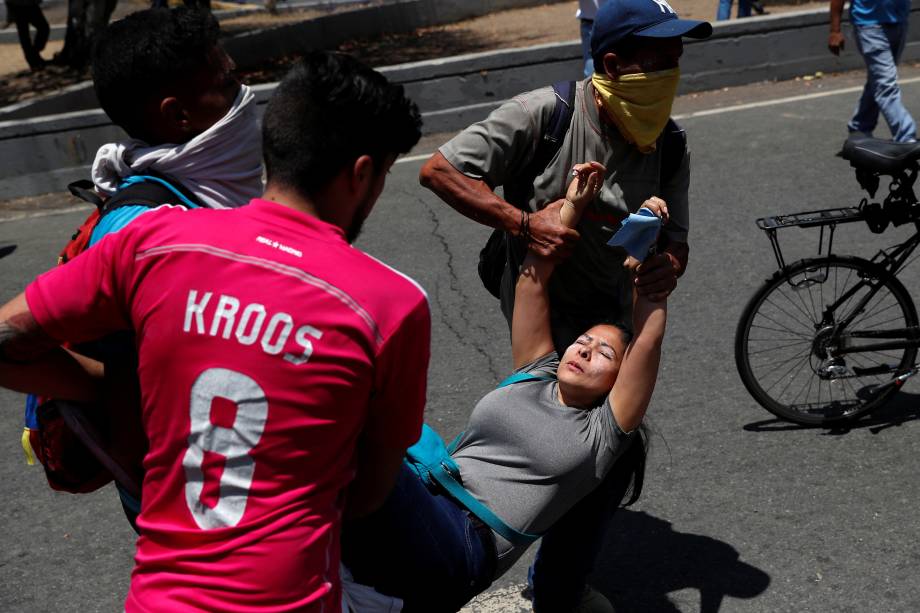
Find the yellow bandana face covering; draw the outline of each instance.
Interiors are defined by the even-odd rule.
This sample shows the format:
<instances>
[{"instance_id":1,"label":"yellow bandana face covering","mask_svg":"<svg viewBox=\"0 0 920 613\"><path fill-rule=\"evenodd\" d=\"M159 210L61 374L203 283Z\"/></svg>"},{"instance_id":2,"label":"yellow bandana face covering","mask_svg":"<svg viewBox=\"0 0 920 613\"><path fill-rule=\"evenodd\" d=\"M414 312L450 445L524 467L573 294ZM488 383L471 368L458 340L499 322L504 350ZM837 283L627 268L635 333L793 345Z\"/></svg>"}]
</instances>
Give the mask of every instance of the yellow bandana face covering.
<instances>
[{"instance_id":1,"label":"yellow bandana face covering","mask_svg":"<svg viewBox=\"0 0 920 613\"><path fill-rule=\"evenodd\" d=\"M616 79L612 79L608 76L595 73L592 78L592 82L609 116L626 139L636 145L640 152L649 153L655 150L656 141L669 119L680 76L679 67L656 72L621 75Z\"/></svg>"}]
</instances>

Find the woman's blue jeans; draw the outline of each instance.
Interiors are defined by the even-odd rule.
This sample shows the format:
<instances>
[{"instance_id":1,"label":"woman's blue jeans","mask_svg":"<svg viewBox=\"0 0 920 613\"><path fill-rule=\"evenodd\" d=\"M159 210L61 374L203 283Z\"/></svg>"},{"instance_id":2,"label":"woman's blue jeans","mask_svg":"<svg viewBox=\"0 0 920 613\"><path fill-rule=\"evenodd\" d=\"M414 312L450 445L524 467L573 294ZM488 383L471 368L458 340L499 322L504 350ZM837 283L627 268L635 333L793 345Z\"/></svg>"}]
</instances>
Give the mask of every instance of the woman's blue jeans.
<instances>
[{"instance_id":1,"label":"woman's blue jeans","mask_svg":"<svg viewBox=\"0 0 920 613\"><path fill-rule=\"evenodd\" d=\"M864 59L867 69L867 81L853 116L848 125L850 131L871 135L877 125L879 114L883 115L891 131L893 140L897 142L910 142L916 139L916 124L902 102L901 92L897 80L897 66L906 43L908 24L904 23L863 26L854 25L854 31L857 47Z\"/></svg>"},{"instance_id":2,"label":"woman's blue jeans","mask_svg":"<svg viewBox=\"0 0 920 613\"><path fill-rule=\"evenodd\" d=\"M372 586L382 593L404 599L404 613L456 612L467 602L490 585L494 577L496 563L495 546L490 531L450 498L430 492L412 470L403 465L394 490L380 509L368 517L346 523L342 532L342 559L358 583Z\"/></svg>"}]
</instances>

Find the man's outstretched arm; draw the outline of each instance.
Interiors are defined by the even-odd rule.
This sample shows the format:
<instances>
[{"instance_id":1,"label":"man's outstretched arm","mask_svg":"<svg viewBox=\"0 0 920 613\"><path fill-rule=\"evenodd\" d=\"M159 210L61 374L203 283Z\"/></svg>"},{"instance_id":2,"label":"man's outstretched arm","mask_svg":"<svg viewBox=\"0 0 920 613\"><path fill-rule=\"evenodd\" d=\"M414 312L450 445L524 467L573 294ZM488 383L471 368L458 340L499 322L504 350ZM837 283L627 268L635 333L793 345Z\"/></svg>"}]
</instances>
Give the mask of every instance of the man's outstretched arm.
<instances>
[{"instance_id":1,"label":"man's outstretched arm","mask_svg":"<svg viewBox=\"0 0 920 613\"><path fill-rule=\"evenodd\" d=\"M98 390L104 370L100 363L67 351L45 333L33 317L24 294L20 294L0 308L0 386L20 392L77 401L91 401L98 398Z\"/></svg>"},{"instance_id":2,"label":"man's outstretched arm","mask_svg":"<svg viewBox=\"0 0 920 613\"><path fill-rule=\"evenodd\" d=\"M528 235L530 247L541 257L562 257L570 253L578 238L578 232L560 223L556 212L548 213L546 209L533 213L524 212L496 195L484 180L469 177L457 170L440 152L436 152L421 169L419 178L421 185L431 190L453 208L465 216L479 223L508 232L515 236Z\"/></svg>"}]
</instances>

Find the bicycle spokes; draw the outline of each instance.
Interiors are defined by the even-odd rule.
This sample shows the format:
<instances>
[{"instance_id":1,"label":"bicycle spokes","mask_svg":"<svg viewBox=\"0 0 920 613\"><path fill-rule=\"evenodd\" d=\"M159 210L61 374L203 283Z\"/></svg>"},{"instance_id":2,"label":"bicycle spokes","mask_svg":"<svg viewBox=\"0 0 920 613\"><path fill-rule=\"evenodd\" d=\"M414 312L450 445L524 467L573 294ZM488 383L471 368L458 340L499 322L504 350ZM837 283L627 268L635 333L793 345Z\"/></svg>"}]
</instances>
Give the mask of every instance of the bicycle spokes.
<instances>
[{"instance_id":1,"label":"bicycle spokes","mask_svg":"<svg viewBox=\"0 0 920 613\"><path fill-rule=\"evenodd\" d=\"M894 277L864 260L831 257L799 262L767 283L752 300L742 318L736 343L736 360L745 385L759 402L778 415L804 423L822 423L865 412L867 406L877 404L881 392L893 377L912 365L918 338L916 315L906 291Z\"/></svg>"}]
</instances>

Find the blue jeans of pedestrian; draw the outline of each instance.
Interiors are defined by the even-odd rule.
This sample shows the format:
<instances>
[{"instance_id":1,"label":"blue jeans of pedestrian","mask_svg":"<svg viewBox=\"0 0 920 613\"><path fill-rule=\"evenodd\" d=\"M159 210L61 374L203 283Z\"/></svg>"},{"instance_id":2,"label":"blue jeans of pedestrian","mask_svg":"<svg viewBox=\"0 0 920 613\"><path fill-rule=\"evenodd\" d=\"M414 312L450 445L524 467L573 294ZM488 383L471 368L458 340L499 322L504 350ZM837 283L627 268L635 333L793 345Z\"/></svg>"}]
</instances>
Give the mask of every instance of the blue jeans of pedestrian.
<instances>
[{"instance_id":1,"label":"blue jeans of pedestrian","mask_svg":"<svg viewBox=\"0 0 920 613\"><path fill-rule=\"evenodd\" d=\"M372 586L382 593L404 599L404 613L422 613L455 612L473 597L487 588L494 579L496 564L495 544L490 531L450 498L432 492L420 481L415 473L404 465L398 477L395 488L381 508L368 517L346 523L342 532L342 559L358 583Z\"/></svg>"},{"instance_id":2,"label":"blue jeans of pedestrian","mask_svg":"<svg viewBox=\"0 0 920 613\"><path fill-rule=\"evenodd\" d=\"M733 0L719 0L716 20L728 20L731 16L731 9ZM750 17L751 15L751 0L738 0L737 18Z\"/></svg>"},{"instance_id":3,"label":"blue jeans of pedestrian","mask_svg":"<svg viewBox=\"0 0 920 613\"><path fill-rule=\"evenodd\" d=\"M591 51L591 36L593 28L593 20L585 19L580 19L580 29L581 41L584 63L584 74L585 78L593 76L594 70L593 61Z\"/></svg>"},{"instance_id":4,"label":"blue jeans of pedestrian","mask_svg":"<svg viewBox=\"0 0 920 613\"><path fill-rule=\"evenodd\" d=\"M853 116L848 125L850 131L871 135L877 125L879 114L883 115L890 129L894 142L910 142L916 139L916 125L913 118L903 104L900 90L897 80L897 66L907 41L908 23L863 26L853 25L857 48L863 57L867 67L867 80Z\"/></svg>"}]
</instances>

